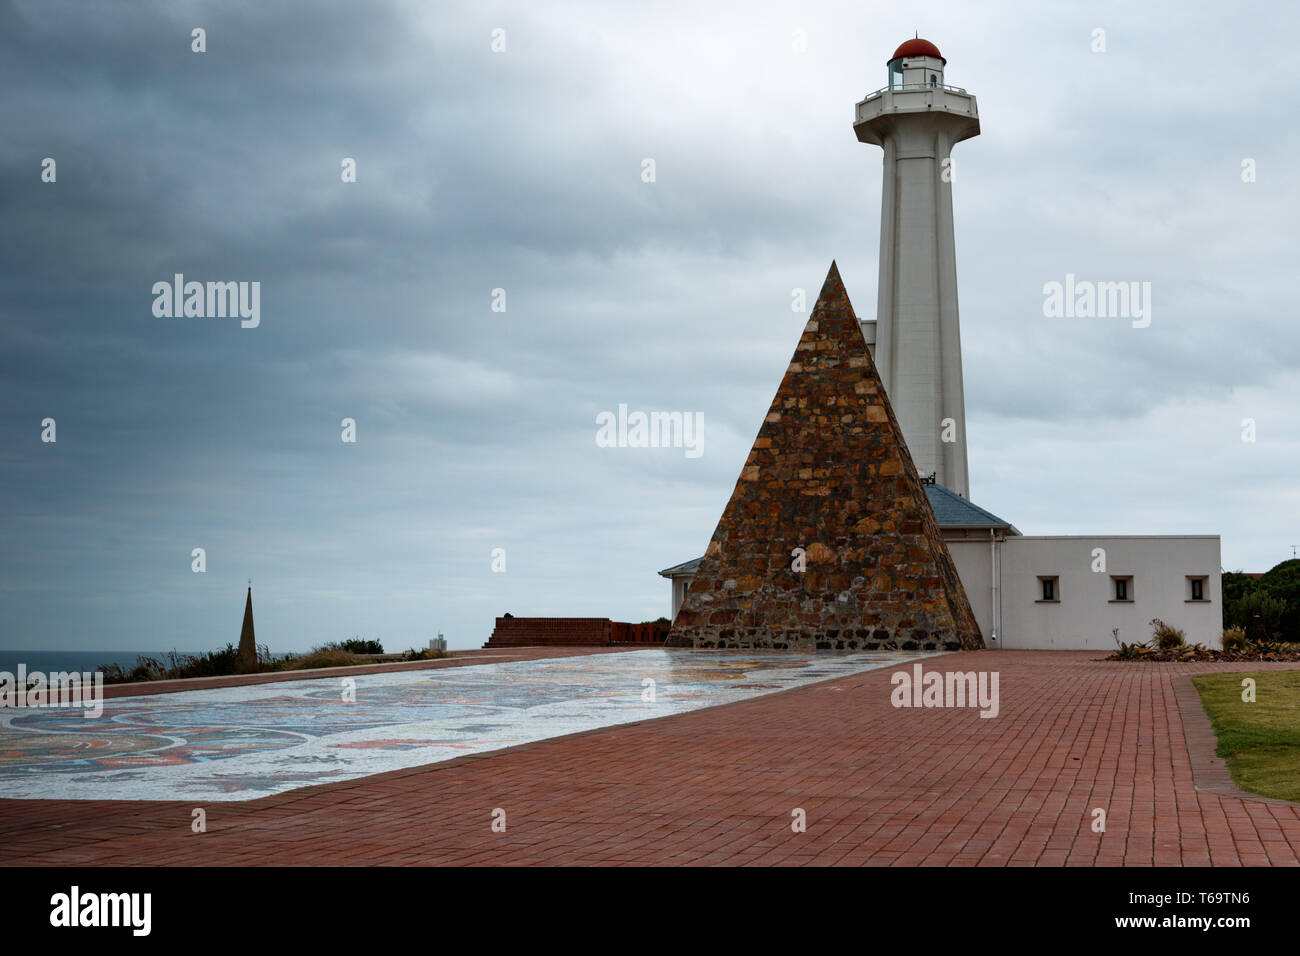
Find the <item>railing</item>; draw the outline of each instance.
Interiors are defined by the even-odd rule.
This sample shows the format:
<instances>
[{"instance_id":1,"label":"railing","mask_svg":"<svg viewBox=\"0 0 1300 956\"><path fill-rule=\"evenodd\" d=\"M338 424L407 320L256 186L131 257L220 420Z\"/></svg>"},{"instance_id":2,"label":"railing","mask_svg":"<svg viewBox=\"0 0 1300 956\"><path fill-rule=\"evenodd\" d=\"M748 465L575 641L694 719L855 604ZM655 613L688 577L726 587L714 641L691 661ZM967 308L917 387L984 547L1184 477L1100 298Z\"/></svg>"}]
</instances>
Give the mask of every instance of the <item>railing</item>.
<instances>
[{"instance_id":1,"label":"railing","mask_svg":"<svg viewBox=\"0 0 1300 956\"><path fill-rule=\"evenodd\" d=\"M945 85L921 83L886 86L866 95L868 99L886 92L924 90L942 90L957 93L964 95L969 95L967 91L963 88Z\"/></svg>"}]
</instances>

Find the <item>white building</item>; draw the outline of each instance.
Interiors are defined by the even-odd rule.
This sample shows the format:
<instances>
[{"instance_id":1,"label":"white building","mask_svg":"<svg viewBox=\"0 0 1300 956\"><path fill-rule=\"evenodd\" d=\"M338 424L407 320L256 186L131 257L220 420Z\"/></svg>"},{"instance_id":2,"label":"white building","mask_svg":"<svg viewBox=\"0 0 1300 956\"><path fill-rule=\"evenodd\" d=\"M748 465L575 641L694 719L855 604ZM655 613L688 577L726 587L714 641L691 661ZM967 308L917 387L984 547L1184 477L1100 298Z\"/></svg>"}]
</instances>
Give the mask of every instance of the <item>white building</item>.
<instances>
[{"instance_id":1,"label":"white building","mask_svg":"<svg viewBox=\"0 0 1300 956\"><path fill-rule=\"evenodd\" d=\"M1221 648L1220 540L1218 536L1151 536L1133 535L1051 536L989 535L989 540L954 539L945 531L945 538L988 647L1015 649L1115 649L1116 640L1131 643L1150 639L1154 617L1184 631L1189 642Z\"/></svg>"},{"instance_id":2,"label":"white building","mask_svg":"<svg viewBox=\"0 0 1300 956\"><path fill-rule=\"evenodd\" d=\"M933 43L918 38L902 43L888 62L888 85L857 103L854 126L858 139L884 148L878 319L861 322L864 334L919 474L931 476L925 489L988 648L1113 650L1116 640L1131 642L1148 640L1155 617L1185 631L1188 641L1221 648L1222 614L1220 540L1217 535L1150 536L1134 535L1030 536L970 501L951 195L951 146L980 132L975 98L964 90L944 85L945 60ZM671 609L675 618L700 561L695 559L658 572L672 582Z\"/></svg>"}]
</instances>

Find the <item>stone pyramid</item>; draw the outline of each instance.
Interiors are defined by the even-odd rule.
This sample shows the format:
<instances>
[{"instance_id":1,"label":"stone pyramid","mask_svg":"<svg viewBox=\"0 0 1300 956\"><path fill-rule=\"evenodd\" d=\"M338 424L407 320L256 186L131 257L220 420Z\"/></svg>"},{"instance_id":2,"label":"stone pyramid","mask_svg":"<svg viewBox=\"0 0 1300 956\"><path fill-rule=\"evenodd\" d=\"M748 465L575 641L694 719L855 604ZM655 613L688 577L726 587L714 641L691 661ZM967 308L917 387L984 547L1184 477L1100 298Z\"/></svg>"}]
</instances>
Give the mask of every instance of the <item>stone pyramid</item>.
<instances>
[{"instance_id":1,"label":"stone pyramid","mask_svg":"<svg viewBox=\"0 0 1300 956\"><path fill-rule=\"evenodd\" d=\"M984 647L981 634L834 262L821 293L668 637L668 647L782 648L803 650L950 649Z\"/></svg>"}]
</instances>

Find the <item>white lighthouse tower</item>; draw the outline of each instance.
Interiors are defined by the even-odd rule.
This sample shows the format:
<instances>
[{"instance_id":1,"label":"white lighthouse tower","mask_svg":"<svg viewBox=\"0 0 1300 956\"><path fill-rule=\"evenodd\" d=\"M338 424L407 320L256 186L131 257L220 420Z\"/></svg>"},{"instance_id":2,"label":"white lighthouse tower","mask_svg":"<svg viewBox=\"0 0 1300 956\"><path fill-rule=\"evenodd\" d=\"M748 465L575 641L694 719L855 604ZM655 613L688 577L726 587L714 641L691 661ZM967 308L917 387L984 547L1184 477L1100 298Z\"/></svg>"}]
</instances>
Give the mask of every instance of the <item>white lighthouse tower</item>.
<instances>
[{"instance_id":1,"label":"white lighthouse tower","mask_svg":"<svg viewBox=\"0 0 1300 956\"><path fill-rule=\"evenodd\" d=\"M901 44L888 62L888 85L857 104L854 129L860 141L882 147L884 155L877 318L873 330L863 323L882 379L920 475L935 473L939 484L969 499L969 487L951 190L954 178L950 155L953 144L980 134L976 98L964 90L944 85L945 58L933 43L916 37Z\"/></svg>"}]
</instances>

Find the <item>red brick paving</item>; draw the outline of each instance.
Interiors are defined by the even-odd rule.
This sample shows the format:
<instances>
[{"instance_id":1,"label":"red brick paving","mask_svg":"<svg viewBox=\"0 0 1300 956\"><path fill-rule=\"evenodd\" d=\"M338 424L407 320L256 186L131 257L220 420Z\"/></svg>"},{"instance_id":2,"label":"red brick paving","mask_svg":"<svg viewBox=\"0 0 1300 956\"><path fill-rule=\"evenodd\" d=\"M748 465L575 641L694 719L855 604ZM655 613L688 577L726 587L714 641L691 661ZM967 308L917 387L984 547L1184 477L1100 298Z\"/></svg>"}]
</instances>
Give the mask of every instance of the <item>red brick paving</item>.
<instances>
[{"instance_id":1,"label":"red brick paving","mask_svg":"<svg viewBox=\"0 0 1300 956\"><path fill-rule=\"evenodd\" d=\"M996 669L1000 673L1001 715L982 720L975 709L895 709L889 703L891 667L734 704L241 803L206 804L208 833L191 833L191 803L0 800L0 861L7 864L346 865L394 864L1115 865L1297 865L1300 861L1300 806L1197 789L1176 689L1185 674L1298 665L1107 663L1095 652L998 651L957 654L925 660L926 670ZM506 809L507 833L490 832L492 810ZM791 810L807 812L807 833L791 832ZM1092 809L1107 811L1106 833L1091 832Z\"/></svg>"}]
</instances>

